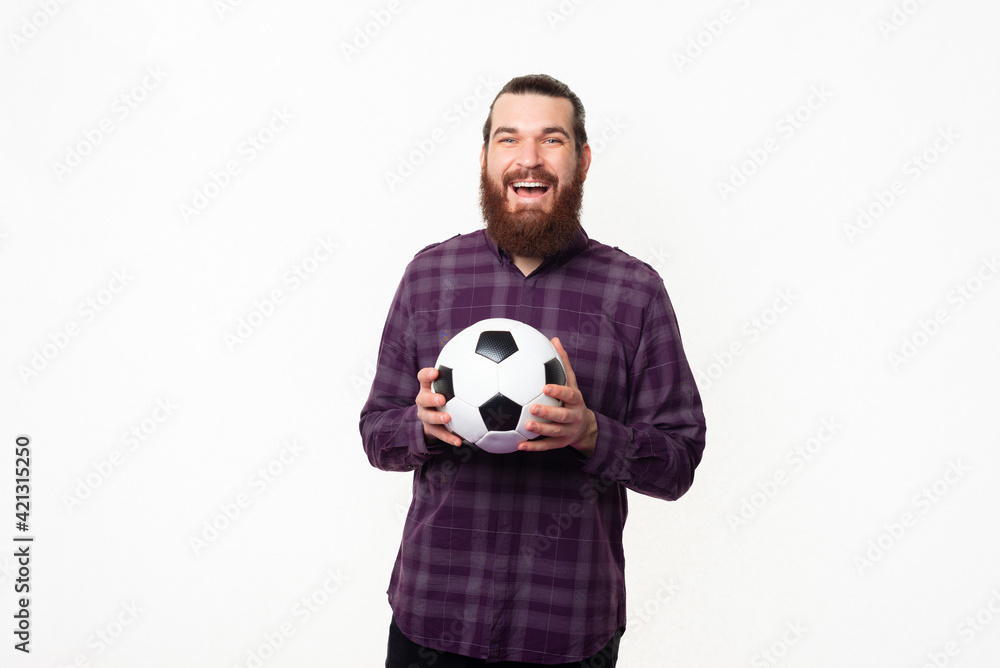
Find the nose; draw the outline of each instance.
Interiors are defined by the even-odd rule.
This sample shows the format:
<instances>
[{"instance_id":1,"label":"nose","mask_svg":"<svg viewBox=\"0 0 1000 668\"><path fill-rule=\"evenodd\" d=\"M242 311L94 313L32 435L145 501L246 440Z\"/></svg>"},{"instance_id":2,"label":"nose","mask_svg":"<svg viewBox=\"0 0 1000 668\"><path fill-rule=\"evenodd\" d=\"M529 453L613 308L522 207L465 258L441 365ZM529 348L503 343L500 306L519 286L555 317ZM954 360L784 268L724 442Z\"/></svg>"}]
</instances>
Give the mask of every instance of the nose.
<instances>
[{"instance_id":1,"label":"nose","mask_svg":"<svg viewBox=\"0 0 1000 668\"><path fill-rule=\"evenodd\" d=\"M524 169L532 169L541 166L540 154L536 145L532 142L526 142L522 144L517 160L517 164Z\"/></svg>"}]
</instances>

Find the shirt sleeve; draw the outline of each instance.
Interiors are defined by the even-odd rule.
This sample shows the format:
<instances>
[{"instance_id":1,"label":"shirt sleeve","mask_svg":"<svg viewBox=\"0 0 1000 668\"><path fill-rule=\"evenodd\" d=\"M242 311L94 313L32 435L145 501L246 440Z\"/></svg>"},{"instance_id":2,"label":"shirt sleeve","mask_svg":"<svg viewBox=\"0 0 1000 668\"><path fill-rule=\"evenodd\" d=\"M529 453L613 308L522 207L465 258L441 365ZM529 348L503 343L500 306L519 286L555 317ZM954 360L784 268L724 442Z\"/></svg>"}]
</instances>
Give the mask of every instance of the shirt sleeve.
<instances>
[{"instance_id":1,"label":"shirt sleeve","mask_svg":"<svg viewBox=\"0 0 1000 668\"><path fill-rule=\"evenodd\" d=\"M658 292L648 308L643 322L641 337L629 372L628 406L624 423L594 411L599 429L594 453L585 463L584 470L607 484L617 482L637 492L666 500L676 500L689 489L704 449L706 428L701 399L692 373L684 354L677 322L665 289L660 282Z\"/></svg>"},{"instance_id":2,"label":"shirt sleeve","mask_svg":"<svg viewBox=\"0 0 1000 668\"><path fill-rule=\"evenodd\" d=\"M408 282L405 274L394 297L384 326L372 388L360 416L360 430L364 449L371 464L377 468L389 471L409 471L415 469L443 449L444 443L438 442L428 447L425 442L422 423L417 416L417 408L414 401L419 391L416 344L408 304Z\"/></svg>"}]
</instances>

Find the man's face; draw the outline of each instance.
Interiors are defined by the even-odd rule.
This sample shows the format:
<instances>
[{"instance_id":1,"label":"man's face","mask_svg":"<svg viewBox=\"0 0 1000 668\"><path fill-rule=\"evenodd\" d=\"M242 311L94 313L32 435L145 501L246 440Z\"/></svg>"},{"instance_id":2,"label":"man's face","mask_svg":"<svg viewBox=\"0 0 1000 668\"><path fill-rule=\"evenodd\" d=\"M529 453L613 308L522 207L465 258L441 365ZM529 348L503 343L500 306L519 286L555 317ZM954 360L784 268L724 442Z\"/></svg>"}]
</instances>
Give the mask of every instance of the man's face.
<instances>
[{"instance_id":1,"label":"man's face","mask_svg":"<svg viewBox=\"0 0 1000 668\"><path fill-rule=\"evenodd\" d=\"M569 99L537 95L504 94L495 101L488 144L481 153L481 202L489 233L500 246L513 255L529 257L548 257L562 249L579 229L579 216L582 188L590 163L590 147L585 145L577 155L572 132L573 108Z\"/></svg>"}]
</instances>

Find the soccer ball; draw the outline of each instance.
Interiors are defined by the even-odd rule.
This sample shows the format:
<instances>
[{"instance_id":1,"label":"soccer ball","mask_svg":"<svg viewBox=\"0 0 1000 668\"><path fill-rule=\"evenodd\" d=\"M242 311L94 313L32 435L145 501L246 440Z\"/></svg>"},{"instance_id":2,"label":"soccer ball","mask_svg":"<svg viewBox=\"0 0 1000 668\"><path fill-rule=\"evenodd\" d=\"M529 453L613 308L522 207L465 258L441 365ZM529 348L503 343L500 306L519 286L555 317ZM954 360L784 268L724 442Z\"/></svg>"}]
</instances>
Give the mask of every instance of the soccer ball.
<instances>
[{"instance_id":1,"label":"soccer ball","mask_svg":"<svg viewBox=\"0 0 1000 668\"><path fill-rule=\"evenodd\" d=\"M490 453L507 453L516 451L518 443L539 437L524 428L529 419L541 422L546 420L529 415L529 407L535 404L561 406L562 402L542 393L545 384L566 385L566 373L560 357L552 344L541 332L526 324L511 319L493 318L477 322L463 330L448 341L440 353L436 363L438 377L432 384L433 391L443 395L447 401L441 409L452 417L445 426L466 441Z\"/></svg>"}]
</instances>

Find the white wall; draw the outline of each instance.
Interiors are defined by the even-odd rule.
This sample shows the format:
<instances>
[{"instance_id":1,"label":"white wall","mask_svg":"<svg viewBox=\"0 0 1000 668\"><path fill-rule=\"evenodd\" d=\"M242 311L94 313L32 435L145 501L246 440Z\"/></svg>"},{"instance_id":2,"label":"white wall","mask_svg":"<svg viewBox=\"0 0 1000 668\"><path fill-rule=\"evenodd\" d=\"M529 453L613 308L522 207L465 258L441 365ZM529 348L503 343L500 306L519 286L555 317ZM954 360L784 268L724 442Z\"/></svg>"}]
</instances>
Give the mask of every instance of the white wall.
<instances>
[{"instance_id":1,"label":"white wall","mask_svg":"<svg viewBox=\"0 0 1000 668\"><path fill-rule=\"evenodd\" d=\"M476 189L481 125L496 88L515 75L544 71L568 83L586 103L595 156L585 196L584 224L592 237L627 250L659 269L675 304L690 362L700 376L709 427L706 454L690 493L673 505L633 495L627 538L630 626L622 647L621 666L983 666L1000 653L997 451L998 212L999 8L994 2L893 0L829 2L392 2L56 2L16 0L0 7L0 266L3 522L0 579L7 628L14 613L13 447L19 433L32 438L32 654L16 653L8 630L3 665L188 666L270 666L382 665L389 612L384 595L409 495L409 477L374 470L363 455L357 428L386 309L405 262L424 245L480 226ZM356 645L357 664L336 655L344 642ZM420 163L390 185L402 161ZM247 318L258 324L232 343Z\"/></svg>"}]
</instances>

